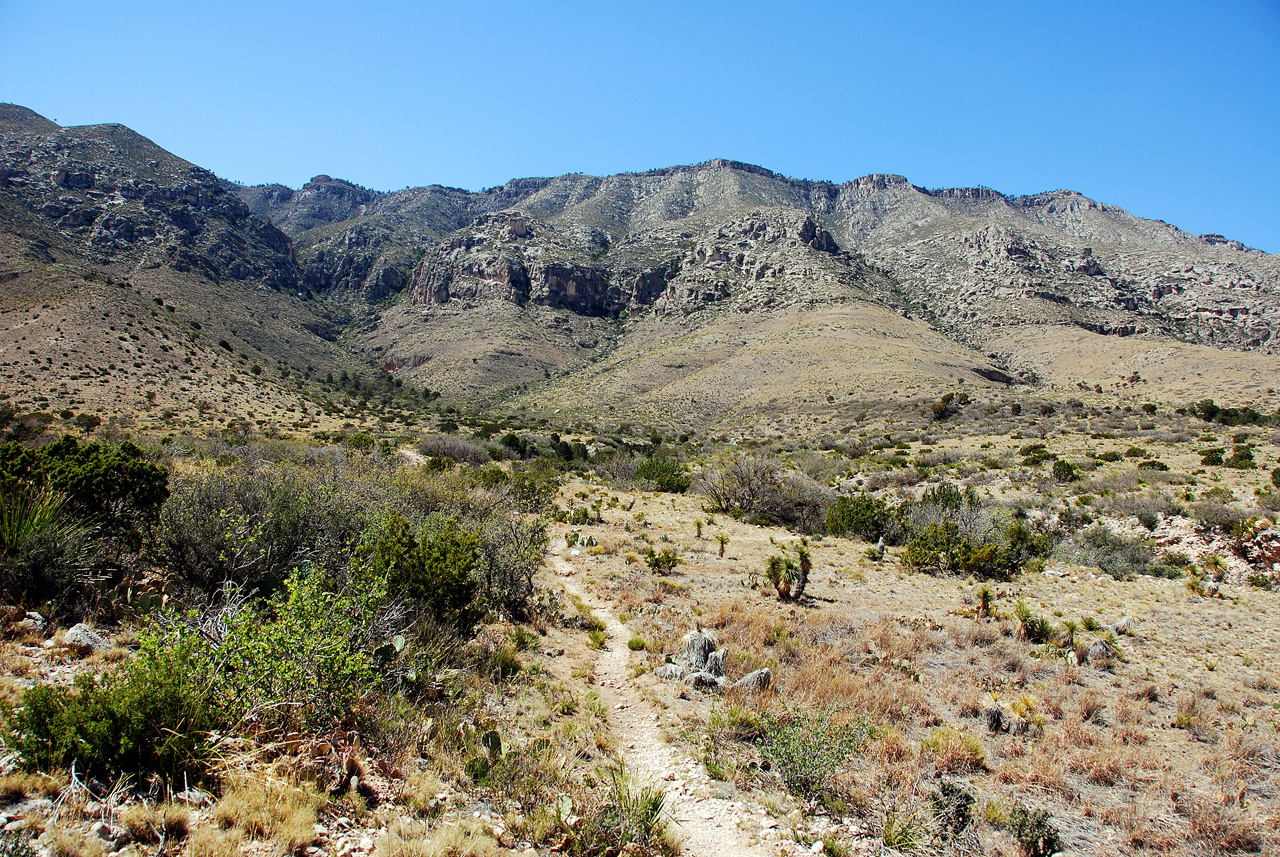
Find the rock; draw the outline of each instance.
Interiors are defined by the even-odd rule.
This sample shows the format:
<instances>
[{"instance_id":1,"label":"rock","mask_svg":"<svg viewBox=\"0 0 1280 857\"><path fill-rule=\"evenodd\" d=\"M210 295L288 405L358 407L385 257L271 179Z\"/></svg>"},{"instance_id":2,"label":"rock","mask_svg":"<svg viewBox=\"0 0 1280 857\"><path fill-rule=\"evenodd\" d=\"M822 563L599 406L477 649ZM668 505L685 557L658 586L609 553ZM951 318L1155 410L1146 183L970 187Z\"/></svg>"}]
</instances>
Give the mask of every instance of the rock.
<instances>
[{"instance_id":1,"label":"rock","mask_svg":"<svg viewBox=\"0 0 1280 857\"><path fill-rule=\"evenodd\" d=\"M706 662L705 671L715 676L720 677L725 675L725 662L727 655L727 649L720 649L709 654Z\"/></svg>"},{"instance_id":2,"label":"rock","mask_svg":"<svg viewBox=\"0 0 1280 857\"><path fill-rule=\"evenodd\" d=\"M48 624L42 615L34 611L29 611L25 614L25 618L16 623L14 627L20 631L44 634L47 630Z\"/></svg>"},{"instance_id":3,"label":"rock","mask_svg":"<svg viewBox=\"0 0 1280 857\"><path fill-rule=\"evenodd\" d=\"M90 828L90 835L96 838L110 850L114 850L130 842L130 836L127 830L114 826L102 821L97 821Z\"/></svg>"},{"instance_id":4,"label":"rock","mask_svg":"<svg viewBox=\"0 0 1280 857\"><path fill-rule=\"evenodd\" d=\"M825 852L825 844L823 840L819 839L813 842L808 851L813 854L819 854Z\"/></svg>"},{"instance_id":5,"label":"rock","mask_svg":"<svg viewBox=\"0 0 1280 857\"><path fill-rule=\"evenodd\" d=\"M64 645L75 650L84 656L97 651L111 649L111 643L84 623L80 623L74 626L65 633L63 641Z\"/></svg>"},{"instance_id":6,"label":"rock","mask_svg":"<svg viewBox=\"0 0 1280 857\"><path fill-rule=\"evenodd\" d=\"M694 689L703 691L710 690L719 690L724 680L704 671L692 672L684 678L685 685Z\"/></svg>"},{"instance_id":7,"label":"rock","mask_svg":"<svg viewBox=\"0 0 1280 857\"><path fill-rule=\"evenodd\" d=\"M213 798L207 793L198 789L188 789L174 795L174 801L197 808L213 804Z\"/></svg>"},{"instance_id":8,"label":"rock","mask_svg":"<svg viewBox=\"0 0 1280 857\"><path fill-rule=\"evenodd\" d=\"M1124 616L1119 621L1112 625L1108 626L1109 630L1118 635L1128 634L1133 627L1134 621L1130 616Z\"/></svg>"},{"instance_id":9,"label":"rock","mask_svg":"<svg viewBox=\"0 0 1280 857\"><path fill-rule=\"evenodd\" d=\"M679 681L685 678L687 671L684 667L677 664L665 664L653 670L653 675L660 679L671 681Z\"/></svg>"},{"instance_id":10,"label":"rock","mask_svg":"<svg viewBox=\"0 0 1280 857\"><path fill-rule=\"evenodd\" d=\"M689 670L696 672L705 670L709 656L717 649L717 643L715 637L709 633L699 630L687 633L684 638L685 650L685 664Z\"/></svg>"},{"instance_id":11,"label":"rock","mask_svg":"<svg viewBox=\"0 0 1280 857\"><path fill-rule=\"evenodd\" d=\"M768 668L762 668L747 674L732 685L733 689L755 692L761 692L768 689L772 682L772 671Z\"/></svg>"}]
</instances>

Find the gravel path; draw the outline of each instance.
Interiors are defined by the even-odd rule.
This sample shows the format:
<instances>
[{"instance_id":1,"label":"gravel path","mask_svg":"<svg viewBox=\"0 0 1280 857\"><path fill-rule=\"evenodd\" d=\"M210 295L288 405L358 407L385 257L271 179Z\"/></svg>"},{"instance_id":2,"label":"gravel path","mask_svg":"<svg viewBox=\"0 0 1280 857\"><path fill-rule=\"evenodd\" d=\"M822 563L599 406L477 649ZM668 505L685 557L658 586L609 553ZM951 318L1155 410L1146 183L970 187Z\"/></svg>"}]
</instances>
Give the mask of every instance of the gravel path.
<instances>
[{"instance_id":1,"label":"gravel path","mask_svg":"<svg viewBox=\"0 0 1280 857\"><path fill-rule=\"evenodd\" d=\"M607 641L596 662L594 674L603 700L608 706L608 718L628 770L642 783L658 784L667 794L667 809L673 823L671 827L686 853L695 857L766 857L797 853L795 842L750 845L738 825L746 816L754 816L751 823L768 828L776 827L776 821L754 814L739 802L713 796L713 782L699 763L685 756L667 742L657 724L658 715L633 684L628 643L631 634L607 605L582 588L571 560L556 552L548 558L555 572L562 577L566 589L592 608L596 616L606 624Z\"/></svg>"}]
</instances>

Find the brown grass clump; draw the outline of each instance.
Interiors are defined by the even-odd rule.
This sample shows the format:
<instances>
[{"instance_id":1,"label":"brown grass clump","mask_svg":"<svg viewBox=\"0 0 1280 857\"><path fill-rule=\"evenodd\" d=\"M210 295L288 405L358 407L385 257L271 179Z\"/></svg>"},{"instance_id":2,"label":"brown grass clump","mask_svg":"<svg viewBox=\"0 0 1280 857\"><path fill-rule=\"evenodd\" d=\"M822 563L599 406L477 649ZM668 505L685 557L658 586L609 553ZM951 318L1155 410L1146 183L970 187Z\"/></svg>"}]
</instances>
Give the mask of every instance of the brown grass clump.
<instances>
[{"instance_id":1,"label":"brown grass clump","mask_svg":"<svg viewBox=\"0 0 1280 857\"><path fill-rule=\"evenodd\" d=\"M929 756L938 770L949 773L968 773L986 770L986 751L981 741L976 737L948 727L940 727L932 730L921 743L921 750Z\"/></svg>"},{"instance_id":2,"label":"brown grass clump","mask_svg":"<svg viewBox=\"0 0 1280 857\"><path fill-rule=\"evenodd\" d=\"M0 805L10 804L29 796L54 797L62 790L62 783L48 775L18 772L0 776Z\"/></svg>"},{"instance_id":3,"label":"brown grass clump","mask_svg":"<svg viewBox=\"0 0 1280 857\"><path fill-rule=\"evenodd\" d=\"M503 852L498 843L479 822L442 827L430 834L423 824L401 822L389 826L387 832L380 840L374 853L375 857L493 857Z\"/></svg>"},{"instance_id":4,"label":"brown grass clump","mask_svg":"<svg viewBox=\"0 0 1280 857\"><path fill-rule=\"evenodd\" d=\"M260 777L242 776L234 781L214 810L214 818L222 829L237 829L252 839L269 839L289 853L314 844L316 840L314 826L317 820L318 798L297 788L281 782L269 782Z\"/></svg>"},{"instance_id":5,"label":"brown grass clump","mask_svg":"<svg viewBox=\"0 0 1280 857\"><path fill-rule=\"evenodd\" d=\"M162 837L170 841L184 839L190 830L191 812L187 807L171 803L152 805L138 803L130 806L118 816L121 823L136 841L147 842L157 842Z\"/></svg>"},{"instance_id":6,"label":"brown grass clump","mask_svg":"<svg viewBox=\"0 0 1280 857\"><path fill-rule=\"evenodd\" d=\"M241 854L244 835L240 829L222 830L210 827L202 827L194 830L189 837L187 843L187 857L237 857Z\"/></svg>"},{"instance_id":7,"label":"brown grass clump","mask_svg":"<svg viewBox=\"0 0 1280 857\"><path fill-rule=\"evenodd\" d=\"M49 857L102 857L106 852L101 841L77 831L62 829L48 831L41 837L41 841L44 846Z\"/></svg>"},{"instance_id":8,"label":"brown grass clump","mask_svg":"<svg viewBox=\"0 0 1280 857\"><path fill-rule=\"evenodd\" d=\"M402 787L401 799L407 808L420 815L428 814L433 807L436 795L443 791L444 785L434 771L416 771L408 776Z\"/></svg>"},{"instance_id":9,"label":"brown grass clump","mask_svg":"<svg viewBox=\"0 0 1280 857\"><path fill-rule=\"evenodd\" d=\"M1261 852L1264 842L1264 832L1257 820L1249 817L1236 807L1218 802L1193 798L1182 803L1178 808L1185 813L1188 819L1191 836L1205 845L1223 852Z\"/></svg>"}]
</instances>

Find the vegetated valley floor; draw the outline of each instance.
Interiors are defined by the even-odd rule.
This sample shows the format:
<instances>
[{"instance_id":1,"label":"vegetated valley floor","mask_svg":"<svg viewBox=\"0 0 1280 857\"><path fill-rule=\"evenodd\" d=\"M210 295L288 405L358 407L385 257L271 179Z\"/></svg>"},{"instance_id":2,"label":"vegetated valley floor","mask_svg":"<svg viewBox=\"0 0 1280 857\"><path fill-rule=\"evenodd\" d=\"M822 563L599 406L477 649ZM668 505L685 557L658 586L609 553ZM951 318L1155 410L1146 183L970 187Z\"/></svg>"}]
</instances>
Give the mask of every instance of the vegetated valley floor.
<instances>
[{"instance_id":1,"label":"vegetated valley floor","mask_svg":"<svg viewBox=\"0 0 1280 857\"><path fill-rule=\"evenodd\" d=\"M689 854L882 853L886 839L927 852L1020 854L1007 822L1014 806L1046 809L1068 854L1275 852L1280 775L1279 593L1246 584L1247 566L1170 514L1149 536L1167 551L1228 554L1230 569L1217 598L1190 590L1185 580L1139 576L1128 581L1058 559L996 585L990 617L976 615L981 582L909 571L893 547L878 561L859 540L811 536L812 580L802 602L780 602L762 576L770 556L803 540L797 533L707 513L705 496L638 491L593 477L565 483L559 504L569 510L595 507L600 519L583 525L556 524L540 585L562 598L564 614L600 618L605 631L602 642L568 624L544 626L542 639L518 655L525 677L499 689L485 717L509 745L545 737L595 764L611 758L664 791L671 832ZM425 781L383 760L369 759L367 781L381 793L376 808L337 803L324 810L307 847L334 854L391 853L410 838L406 823L463 831L456 853L530 852L511 831L512 819L463 771L436 760ZM1050 496L1069 509L1082 497L1181 490L1166 471L1136 470L1134 457L1101 464L1074 484L1053 483L1010 460L1027 438L980 436L899 440L914 456L933 455L941 477L965 474L989 496ZM788 792L751 730L767 712L784 712L796 722L867 724L869 738L834 773L841 802L825 805ZM766 665L775 683L768 693L703 693L653 676L654 668L683 655L683 636L697 627L709 630L726 648L729 680ZM55 636L6 643L6 683L12 688L101 668L130 654L120 646L82 661ZM1084 643L1107 634L1085 630L1089 620L1120 629L1117 656L1085 664L1068 662L1059 646L1025 640L1013 612L1019 599L1055 624L1075 619ZM972 820L960 836L946 836L928 819L944 781L973 795ZM1086 435L1044 438L1065 459L1134 443ZM1193 470L1202 435L1189 444L1147 442L1143 455L1157 455L1177 470ZM1243 496L1263 473L1199 468L1220 493ZM655 573L640 558L648 547L673 551L682 561L669 573ZM217 805L192 813L191 828L217 830L227 817ZM84 831L95 821L92 807L84 815L63 809L56 823ZM4 811L12 824L45 811L37 799ZM236 847L265 855L274 846L242 834ZM895 470L859 477L865 487L884 489ZM978 472L969 464L976 455L1011 465ZM1112 524L1139 532L1144 525L1115 512ZM211 839L192 834L188 853L203 853ZM1275 455L1274 438L1258 452L1265 467ZM485 632L501 640L511 631L499 623ZM431 821L410 822L427 802ZM132 632L121 628L116 643L127 644Z\"/></svg>"}]
</instances>

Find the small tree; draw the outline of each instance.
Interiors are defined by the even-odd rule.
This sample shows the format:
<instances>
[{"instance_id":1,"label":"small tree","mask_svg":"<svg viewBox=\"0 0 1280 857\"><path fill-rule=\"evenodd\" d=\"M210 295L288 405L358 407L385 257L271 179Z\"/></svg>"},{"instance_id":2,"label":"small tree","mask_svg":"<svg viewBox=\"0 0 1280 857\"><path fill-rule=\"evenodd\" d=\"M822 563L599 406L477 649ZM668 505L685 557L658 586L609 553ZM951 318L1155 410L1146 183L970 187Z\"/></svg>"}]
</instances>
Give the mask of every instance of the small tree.
<instances>
[{"instance_id":1,"label":"small tree","mask_svg":"<svg viewBox=\"0 0 1280 857\"><path fill-rule=\"evenodd\" d=\"M716 540L719 546L719 557L723 558L725 553L726 545L730 542L730 538L724 532L716 534Z\"/></svg>"}]
</instances>

